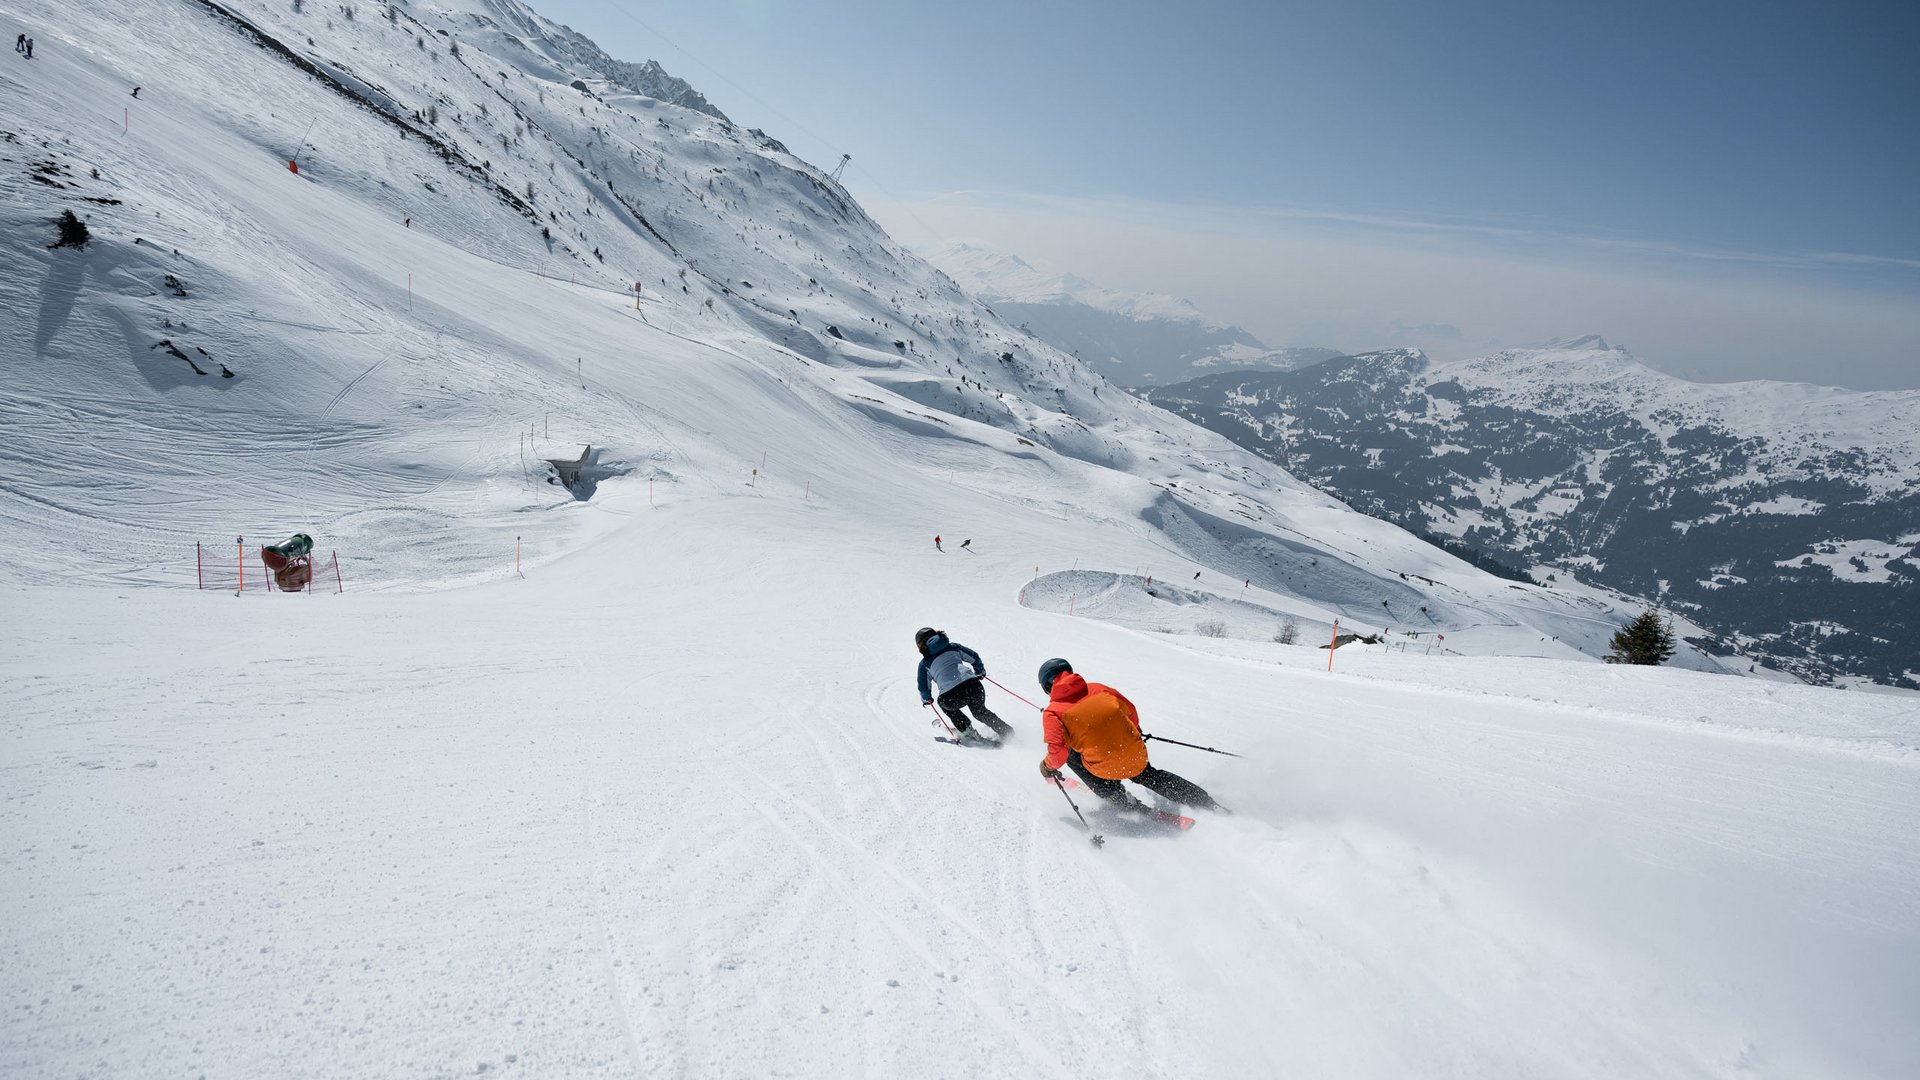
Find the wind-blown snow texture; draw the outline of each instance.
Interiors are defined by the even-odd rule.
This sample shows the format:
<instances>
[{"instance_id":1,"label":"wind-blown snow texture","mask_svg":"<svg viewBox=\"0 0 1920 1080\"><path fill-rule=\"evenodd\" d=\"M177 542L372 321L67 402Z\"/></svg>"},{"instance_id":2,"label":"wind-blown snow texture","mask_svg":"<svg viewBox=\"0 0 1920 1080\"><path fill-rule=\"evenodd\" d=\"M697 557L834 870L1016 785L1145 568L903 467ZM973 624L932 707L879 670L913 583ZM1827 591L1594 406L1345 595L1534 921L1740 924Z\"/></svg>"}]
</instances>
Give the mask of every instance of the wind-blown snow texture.
<instances>
[{"instance_id":1,"label":"wind-blown snow texture","mask_svg":"<svg viewBox=\"0 0 1920 1080\"><path fill-rule=\"evenodd\" d=\"M0 431L0 746L0 1075L556 1076L1908 1075L1919 1059L1914 698L1833 692L1700 670L1609 668L1593 658L1634 605L1594 591L1515 587L1343 506L1021 336L892 243L819 171L709 112L664 102L568 34L507 2L341 8L120 1L5 8L38 44L0 74L0 307L16 349ZM1155 745L1154 757L1237 809L1177 839L1119 838L1095 851L1033 769L1041 751L1035 711L996 687L1016 747L991 755L937 744L913 688L912 629L932 622L982 651L993 677L1032 701L1032 668L1056 653L1135 699L1153 732L1245 753L1237 760ZM195 541L221 554L302 530L339 555L348 592L308 596L193 589ZM1428 632L1328 655L1313 646L1333 620ZM586 500L547 482L544 461L593 445ZM57 213L86 215L93 243L51 250ZM1303 644L1268 640L1290 616Z\"/></svg>"}]
</instances>

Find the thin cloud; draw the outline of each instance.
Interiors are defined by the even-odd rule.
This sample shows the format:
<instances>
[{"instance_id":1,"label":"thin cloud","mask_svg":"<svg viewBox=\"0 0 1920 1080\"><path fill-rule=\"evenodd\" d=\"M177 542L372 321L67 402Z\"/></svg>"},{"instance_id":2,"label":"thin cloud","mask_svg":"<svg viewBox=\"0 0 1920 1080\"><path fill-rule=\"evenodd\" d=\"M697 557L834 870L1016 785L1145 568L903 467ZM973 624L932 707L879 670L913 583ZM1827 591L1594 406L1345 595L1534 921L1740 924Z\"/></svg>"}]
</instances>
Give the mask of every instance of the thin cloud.
<instances>
[{"instance_id":1,"label":"thin cloud","mask_svg":"<svg viewBox=\"0 0 1920 1080\"><path fill-rule=\"evenodd\" d=\"M1238 324L1272 345L1319 345L1355 351L1413 343L1444 359L1554 338L1601 334L1657 368L1702 381L1815 379L1864 390L1920 386L1920 281L1913 261L1857 253L1744 251L1626 236L1584 234L1528 220L1464 221L1298 207L1221 207L974 190L945 192L904 204L863 200L876 217L911 243L932 244L964 234L1036 264L1089 277L1106 288L1184 296L1211 317Z\"/></svg>"},{"instance_id":2,"label":"thin cloud","mask_svg":"<svg viewBox=\"0 0 1920 1080\"><path fill-rule=\"evenodd\" d=\"M1409 241L1426 238L1478 239L1499 250L1586 251L1615 257L1677 264L1694 263L1809 273L1882 271L1901 279L1920 270L1920 260L1858 252L1759 250L1701 244L1686 244L1652 238L1571 230L1544 222L1519 219L1443 220L1385 213L1267 205L1192 205L1107 197L1077 197L965 188L909 200L893 199L904 211L914 205L1050 214L1159 227L1182 227L1199 233L1245 235L1252 223L1308 229L1327 235L1361 235L1376 239Z\"/></svg>"}]
</instances>

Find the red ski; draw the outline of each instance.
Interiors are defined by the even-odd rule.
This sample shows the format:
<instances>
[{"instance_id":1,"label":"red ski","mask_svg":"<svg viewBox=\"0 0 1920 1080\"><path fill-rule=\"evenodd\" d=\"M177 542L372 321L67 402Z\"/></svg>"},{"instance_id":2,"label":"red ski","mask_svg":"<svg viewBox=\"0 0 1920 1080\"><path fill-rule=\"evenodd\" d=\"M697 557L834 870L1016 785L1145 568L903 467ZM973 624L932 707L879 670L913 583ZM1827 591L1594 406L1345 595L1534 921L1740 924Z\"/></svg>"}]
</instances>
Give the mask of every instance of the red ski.
<instances>
[{"instance_id":1,"label":"red ski","mask_svg":"<svg viewBox=\"0 0 1920 1080\"><path fill-rule=\"evenodd\" d=\"M1195 819L1168 811L1158 810L1152 810L1149 815L1155 820L1170 827L1183 831L1190 829L1195 823Z\"/></svg>"},{"instance_id":2,"label":"red ski","mask_svg":"<svg viewBox=\"0 0 1920 1080\"><path fill-rule=\"evenodd\" d=\"M1181 831L1192 829L1196 819L1173 812L1143 807L1146 816L1133 819L1143 825L1151 824ZM1127 812L1104 804L1094 812L1119 821L1125 821ZM1083 790L1085 785L1073 777L1062 775L1059 779L1062 788L1073 790Z\"/></svg>"}]
</instances>

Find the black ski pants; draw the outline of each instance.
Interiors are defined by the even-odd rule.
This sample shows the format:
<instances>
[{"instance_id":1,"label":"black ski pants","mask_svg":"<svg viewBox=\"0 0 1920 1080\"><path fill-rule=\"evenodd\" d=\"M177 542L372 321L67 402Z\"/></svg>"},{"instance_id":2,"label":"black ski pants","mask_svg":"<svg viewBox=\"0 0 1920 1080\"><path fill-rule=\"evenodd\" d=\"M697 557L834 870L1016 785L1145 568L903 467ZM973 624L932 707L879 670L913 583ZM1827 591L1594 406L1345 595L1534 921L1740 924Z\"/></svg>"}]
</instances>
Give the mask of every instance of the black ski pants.
<instances>
[{"instance_id":1,"label":"black ski pants","mask_svg":"<svg viewBox=\"0 0 1920 1080\"><path fill-rule=\"evenodd\" d=\"M970 710L975 718L1002 738L1012 735L1012 727L987 708L982 679L975 678L966 681L940 695L937 700L938 705L951 721L956 730L962 732L969 730L971 722L963 709Z\"/></svg>"},{"instance_id":2,"label":"black ski pants","mask_svg":"<svg viewBox=\"0 0 1920 1080\"><path fill-rule=\"evenodd\" d=\"M1176 803L1213 810L1218 805L1203 788L1177 775L1149 764L1138 774L1128 779ZM1144 805L1122 786L1122 781L1098 777L1086 768L1079 753L1075 751L1069 754L1068 766L1096 795L1123 808L1139 807Z\"/></svg>"}]
</instances>

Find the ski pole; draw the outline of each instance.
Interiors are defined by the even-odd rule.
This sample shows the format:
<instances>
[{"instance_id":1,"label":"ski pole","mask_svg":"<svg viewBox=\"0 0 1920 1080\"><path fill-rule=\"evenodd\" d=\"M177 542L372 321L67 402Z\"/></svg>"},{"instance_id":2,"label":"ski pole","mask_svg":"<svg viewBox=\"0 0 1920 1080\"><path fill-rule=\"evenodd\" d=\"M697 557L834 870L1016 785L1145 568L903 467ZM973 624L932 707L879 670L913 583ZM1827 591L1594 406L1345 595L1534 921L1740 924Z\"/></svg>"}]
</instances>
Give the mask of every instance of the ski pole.
<instances>
[{"instance_id":1,"label":"ski pole","mask_svg":"<svg viewBox=\"0 0 1920 1080\"><path fill-rule=\"evenodd\" d=\"M1100 834L1093 831L1067 792L1057 770L1051 777L1052 781L1062 794L1083 826L1090 833L1090 842L1097 847L1103 846L1104 840Z\"/></svg>"},{"instance_id":2,"label":"ski pole","mask_svg":"<svg viewBox=\"0 0 1920 1080\"><path fill-rule=\"evenodd\" d=\"M981 676L988 682L1002 690L1028 706L1043 711L1043 707L1035 705L1020 695L1014 692L990 677Z\"/></svg>"},{"instance_id":3,"label":"ski pole","mask_svg":"<svg viewBox=\"0 0 1920 1080\"><path fill-rule=\"evenodd\" d=\"M1228 756L1243 757L1244 755L1220 750L1213 748L1166 738L1148 734L1142 734L1143 741L1159 741Z\"/></svg>"},{"instance_id":4,"label":"ski pole","mask_svg":"<svg viewBox=\"0 0 1920 1080\"><path fill-rule=\"evenodd\" d=\"M923 702L923 708L928 708L932 709L936 718L936 723L946 728L950 736L957 740L958 734L948 721L940 709L934 707L932 704Z\"/></svg>"}]
</instances>

